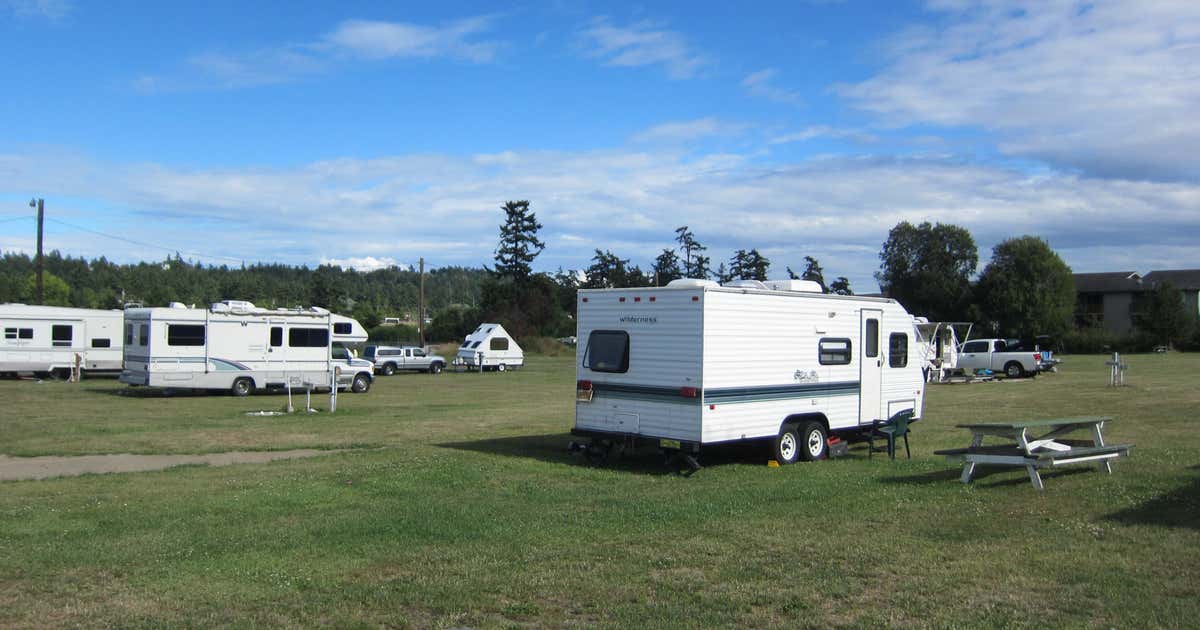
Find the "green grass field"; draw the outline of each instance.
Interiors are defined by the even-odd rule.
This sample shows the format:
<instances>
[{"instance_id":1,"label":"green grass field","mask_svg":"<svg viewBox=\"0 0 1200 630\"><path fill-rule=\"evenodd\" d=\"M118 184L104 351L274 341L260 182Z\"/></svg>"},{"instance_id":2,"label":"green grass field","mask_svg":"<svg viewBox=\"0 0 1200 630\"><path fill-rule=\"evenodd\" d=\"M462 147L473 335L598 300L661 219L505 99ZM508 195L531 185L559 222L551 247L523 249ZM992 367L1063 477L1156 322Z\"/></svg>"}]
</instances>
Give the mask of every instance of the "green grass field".
<instances>
[{"instance_id":1,"label":"green grass field","mask_svg":"<svg viewBox=\"0 0 1200 630\"><path fill-rule=\"evenodd\" d=\"M1129 388L1110 389L1103 356L1069 356L1060 373L1020 382L931 387L923 420L914 426L912 460L868 459L859 447L846 459L768 469L766 447L725 449L705 457L706 468L688 479L664 472L653 452L594 469L565 453L574 408L572 357L534 357L523 371L503 373L381 376L369 395L340 397L338 414L247 417L245 411L282 408L283 396L139 396L109 379L78 384L0 381L0 453L10 455L207 452L303 448L356 449L313 459L0 483L0 626L301 625L435 627L615 626L620 627L902 625L933 626L1194 626L1200 614L1200 355L1130 356ZM1101 414L1113 416L1106 439L1138 446L1109 476L1085 466L1046 473L1046 491L1036 493L1022 470L985 471L970 487L958 482L959 468L931 452L968 441L958 422Z\"/></svg>"}]
</instances>

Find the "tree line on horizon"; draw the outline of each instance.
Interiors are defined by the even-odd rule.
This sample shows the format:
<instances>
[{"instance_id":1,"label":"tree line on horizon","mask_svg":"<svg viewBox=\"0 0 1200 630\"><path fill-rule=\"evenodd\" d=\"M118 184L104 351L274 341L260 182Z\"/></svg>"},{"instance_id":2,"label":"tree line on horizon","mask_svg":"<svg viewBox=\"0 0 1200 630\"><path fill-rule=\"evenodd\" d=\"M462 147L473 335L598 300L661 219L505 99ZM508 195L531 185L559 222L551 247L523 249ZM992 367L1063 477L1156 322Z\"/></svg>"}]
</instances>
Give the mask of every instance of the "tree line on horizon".
<instances>
[{"instance_id":1,"label":"tree line on horizon","mask_svg":"<svg viewBox=\"0 0 1200 630\"><path fill-rule=\"evenodd\" d=\"M714 269L707 248L685 224L674 231L674 246L664 248L646 271L609 250L596 249L589 265L579 271L533 272L533 263L546 246L537 234L542 227L527 200L506 201L492 268L444 267L428 271L425 280L426 313L433 316L425 336L432 341L459 340L483 321L500 322L516 336L564 336L573 334L577 289L662 286L678 278L704 278L724 283L735 279L767 281L771 263L757 248L740 249ZM244 299L265 307L322 306L354 317L373 330L373 336L415 340L415 328L378 328L384 318L409 316L415 326L420 274L411 268L393 267L365 272L325 264L314 268L276 264L204 266L176 255L158 263L116 264L102 257L89 261L52 251L44 257L44 304L93 308L120 308L126 304L165 305L171 302L205 304L229 298ZM992 258L977 276L979 254L971 233L958 225L903 222L891 229L880 253L880 269L875 275L884 295L898 300L911 313L936 321L974 322L990 333L1007 337L1046 335L1060 336L1072 330L1076 300L1072 271L1042 238L1027 235L1005 240L994 247ZM1168 286L1155 289L1137 318L1139 325L1168 341L1188 337L1192 324L1182 310L1179 292ZM35 262L27 255L10 252L0 255L0 302L33 302ZM786 266L788 277L815 282L826 292L853 296L848 278L842 275L827 283L821 262L806 254L804 268L799 274Z\"/></svg>"}]
</instances>

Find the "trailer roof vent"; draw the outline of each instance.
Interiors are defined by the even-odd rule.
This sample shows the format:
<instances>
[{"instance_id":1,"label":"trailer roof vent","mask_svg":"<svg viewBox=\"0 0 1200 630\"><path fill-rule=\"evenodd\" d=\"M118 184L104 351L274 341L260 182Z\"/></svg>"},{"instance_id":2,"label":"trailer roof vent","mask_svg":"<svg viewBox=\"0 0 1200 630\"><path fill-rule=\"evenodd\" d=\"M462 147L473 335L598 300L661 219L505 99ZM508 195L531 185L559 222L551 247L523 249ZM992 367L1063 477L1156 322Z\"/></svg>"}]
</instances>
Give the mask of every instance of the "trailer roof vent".
<instances>
[{"instance_id":1,"label":"trailer roof vent","mask_svg":"<svg viewBox=\"0 0 1200 630\"><path fill-rule=\"evenodd\" d=\"M700 288L719 287L720 285L716 282L709 280L701 279L681 278L669 282L666 288Z\"/></svg>"},{"instance_id":2,"label":"trailer roof vent","mask_svg":"<svg viewBox=\"0 0 1200 630\"><path fill-rule=\"evenodd\" d=\"M747 279L737 279L739 280L734 280L724 283L724 287L741 288L747 288L765 290L769 288L762 282L757 280Z\"/></svg>"},{"instance_id":3,"label":"trailer roof vent","mask_svg":"<svg viewBox=\"0 0 1200 630\"><path fill-rule=\"evenodd\" d=\"M169 308L176 309L186 309L188 306L180 302L174 301L169 303Z\"/></svg>"},{"instance_id":4,"label":"trailer roof vent","mask_svg":"<svg viewBox=\"0 0 1200 630\"><path fill-rule=\"evenodd\" d=\"M820 284L814 281L806 280L772 280L764 283L766 287L774 290L783 291L803 292L824 293Z\"/></svg>"}]
</instances>

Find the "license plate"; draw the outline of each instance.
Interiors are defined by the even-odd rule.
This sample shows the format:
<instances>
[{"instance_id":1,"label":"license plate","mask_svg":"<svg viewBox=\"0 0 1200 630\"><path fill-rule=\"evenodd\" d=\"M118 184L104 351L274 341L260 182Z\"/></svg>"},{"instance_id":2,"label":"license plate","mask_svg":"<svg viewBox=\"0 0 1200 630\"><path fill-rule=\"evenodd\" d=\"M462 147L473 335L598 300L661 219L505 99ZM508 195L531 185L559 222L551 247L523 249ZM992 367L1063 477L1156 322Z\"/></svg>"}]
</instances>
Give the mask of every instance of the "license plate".
<instances>
[{"instance_id":1,"label":"license plate","mask_svg":"<svg viewBox=\"0 0 1200 630\"><path fill-rule=\"evenodd\" d=\"M664 439L660 439L660 447L663 448L676 449L680 449L681 445L678 440Z\"/></svg>"}]
</instances>

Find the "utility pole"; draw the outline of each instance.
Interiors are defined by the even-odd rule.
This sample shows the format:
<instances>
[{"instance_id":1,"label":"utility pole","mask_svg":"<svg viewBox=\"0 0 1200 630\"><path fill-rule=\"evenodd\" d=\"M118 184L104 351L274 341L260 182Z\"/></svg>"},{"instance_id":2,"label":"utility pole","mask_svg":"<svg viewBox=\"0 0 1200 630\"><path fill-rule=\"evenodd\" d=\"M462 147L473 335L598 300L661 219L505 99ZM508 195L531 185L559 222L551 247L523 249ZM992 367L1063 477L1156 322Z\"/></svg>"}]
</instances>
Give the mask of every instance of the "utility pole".
<instances>
[{"instance_id":1,"label":"utility pole","mask_svg":"<svg viewBox=\"0 0 1200 630\"><path fill-rule=\"evenodd\" d=\"M421 347L425 347L425 317L424 294L424 261L422 256L419 260L419 291L418 314L418 323L419 339Z\"/></svg>"},{"instance_id":2,"label":"utility pole","mask_svg":"<svg viewBox=\"0 0 1200 630\"><path fill-rule=\"evenodd\" d=\"M30 200L30 207L37 207L37 233L36 256L35 266L36 272L36 303L40 305L44 303L43 286L43 270L44 266L43 257L43 233L44 211L44 200L40 198Z\"/></svg>"}]
</instances>

